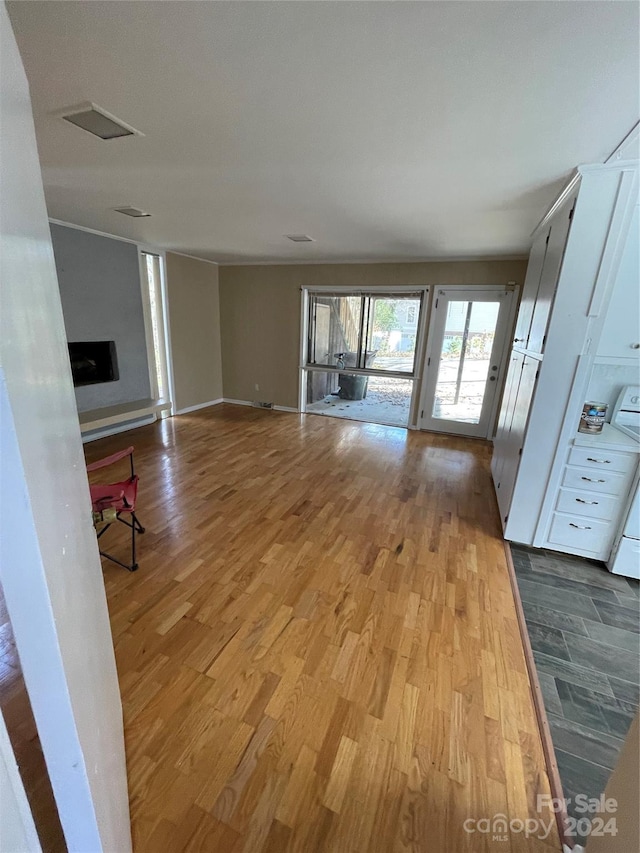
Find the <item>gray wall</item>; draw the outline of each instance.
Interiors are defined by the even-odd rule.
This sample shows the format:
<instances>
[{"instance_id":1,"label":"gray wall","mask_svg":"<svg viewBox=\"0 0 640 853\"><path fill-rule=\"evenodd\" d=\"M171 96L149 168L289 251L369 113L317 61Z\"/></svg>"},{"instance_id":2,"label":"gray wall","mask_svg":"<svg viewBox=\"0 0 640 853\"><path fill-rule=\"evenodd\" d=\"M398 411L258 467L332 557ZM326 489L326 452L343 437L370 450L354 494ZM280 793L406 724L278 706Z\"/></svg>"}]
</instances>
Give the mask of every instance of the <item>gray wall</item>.
<instances>
[{"instance_id":1,"label":"gray wall","mask_svg":"<svg viewBox=\"0 0 640 853\"><path fill-rule=\"evenodd\" d=\"M75 389L79 412L150 397L149 376L137 248L134 244L62 226L51 224L52 239L67 337L69 341L115 340L120 378L113 382L85 386Z\"/></svg>"}]
</instances>

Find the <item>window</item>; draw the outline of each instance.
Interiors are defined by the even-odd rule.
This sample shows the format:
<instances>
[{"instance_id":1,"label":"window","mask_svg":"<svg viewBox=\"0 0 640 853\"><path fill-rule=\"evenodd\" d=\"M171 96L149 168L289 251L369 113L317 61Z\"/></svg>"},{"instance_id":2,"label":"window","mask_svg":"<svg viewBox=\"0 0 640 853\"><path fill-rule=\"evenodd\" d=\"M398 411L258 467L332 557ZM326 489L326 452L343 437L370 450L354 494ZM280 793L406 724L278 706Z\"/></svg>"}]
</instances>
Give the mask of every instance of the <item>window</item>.
<instances>
[{"instance_id":1,"label":"window","mask_svg":"<svg viewBox=\"0 0 640 853\"><path fill-rule=\"evenodd\" d=\"M159 256L148 252L141 252L143 274L148 295L148 324L150 328L152 343L153 362L151 371L154 379L155 390L152 386L152 395L159 399L167 399L169 395L169 388L163 314L163 309L161 275L161 260Z\"/></svg>"},{"instance_id":2,"label":"window","mask_svg":"<svg viewBox=\"0 0 640 853\"><path fill-rule=\"evenodd\" d=\"M417 323L422 299L422 292L398 293L334 293L310 291L309 298L307 349L305 363L307 367L326 367L342 370L346 368L369 371L407 374L413 376L415 371L416 335L405 331L402 318L412 316L411 323Z\"/></svg>"}]
</instances>

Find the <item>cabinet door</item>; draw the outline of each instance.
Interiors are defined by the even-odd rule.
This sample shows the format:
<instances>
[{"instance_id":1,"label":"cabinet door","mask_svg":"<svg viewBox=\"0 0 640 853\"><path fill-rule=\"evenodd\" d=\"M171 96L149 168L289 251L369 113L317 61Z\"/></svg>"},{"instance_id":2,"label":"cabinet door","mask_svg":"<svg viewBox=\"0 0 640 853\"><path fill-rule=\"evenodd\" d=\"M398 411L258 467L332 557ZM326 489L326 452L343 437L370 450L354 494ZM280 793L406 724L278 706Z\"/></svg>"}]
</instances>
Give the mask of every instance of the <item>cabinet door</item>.
<instances>
[{"instance_id":1,"label":"cabinet door","mask_svg":"<svg viewBox=\"0 0 640 853\"><path fill-rule=\"evenodd\" d=\"M526 348L532 320L547 249L550 228L548 227L541 231L533 245L530 254L517 319L514 340L514 344L522 348Z\"/></svg>"},{"instance_id":2,"label":"cabinet door","mask_svg":"<svg viewBox=\"0 0 640 853\"><path fill-rule=\"evenodd\" d=\"M571 196L553 217L543 266L527 342L527 349L539 353L543 352L548 323L570 228L575 196Z\"/></svg>"},{"instance_id":3,"label":"cabinet door","mask_svg":"<svg viewBox=\"0 0 640 853\"><path fill-rule=\"evenodd\" d=\"M639 208L636 207L633 215L624 249L607 312L597 351L598 356L631 359L640 357L640 269Z\"/></svg>"},{"instance_id":4,"label":"cabinet door","mask_svg":"<svg viewBox=\"0 0 640 853\"><path fill-rule=\"evenodd\" d=\"M521 453L524 444L531 406L536 384L539 361L527 356L523 356L519 382L517 392L513 406L513 411L505 460L498 492L500 496L498 500L503 524L506 525L510 511L511 501L518 473Z\"/></svg>"},{"instance_id":5,"label":"cabinet door","mask_svg":"<svg viewBox=\"0 0 640 853\"><path fill-rule=\"evenodd\" d=\"M519 448L515 444L512 432L514 414L525 356L518 351L514 351L511 356L497 431L494 441L494 450L492 462L492 471L500 513L502 521L508 515L515 478L513 471L519 458L518 452Z\"/></svg>"}]
</instances>

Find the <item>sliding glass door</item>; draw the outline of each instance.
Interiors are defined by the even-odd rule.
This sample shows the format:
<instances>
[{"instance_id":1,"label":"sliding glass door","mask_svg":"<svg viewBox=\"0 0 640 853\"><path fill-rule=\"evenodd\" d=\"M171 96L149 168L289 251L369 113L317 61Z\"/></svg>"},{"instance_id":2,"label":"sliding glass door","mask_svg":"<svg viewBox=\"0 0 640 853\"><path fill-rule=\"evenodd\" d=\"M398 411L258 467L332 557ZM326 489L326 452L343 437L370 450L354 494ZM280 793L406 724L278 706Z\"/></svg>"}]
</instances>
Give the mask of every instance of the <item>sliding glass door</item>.
<instances>
[{"instance_id":1,"label":"sliding glass door","mask_svg":"<svg viewBox=\"0 0 640 853\"><path fill-rule=\"evenodd\" d=\"M309 290L306 294L305 343L303 357L303 411L408 427L413 402L417 355L421 338L421 321L427 288L395 291L335 291Z\"/></svg>"}]
</instances>

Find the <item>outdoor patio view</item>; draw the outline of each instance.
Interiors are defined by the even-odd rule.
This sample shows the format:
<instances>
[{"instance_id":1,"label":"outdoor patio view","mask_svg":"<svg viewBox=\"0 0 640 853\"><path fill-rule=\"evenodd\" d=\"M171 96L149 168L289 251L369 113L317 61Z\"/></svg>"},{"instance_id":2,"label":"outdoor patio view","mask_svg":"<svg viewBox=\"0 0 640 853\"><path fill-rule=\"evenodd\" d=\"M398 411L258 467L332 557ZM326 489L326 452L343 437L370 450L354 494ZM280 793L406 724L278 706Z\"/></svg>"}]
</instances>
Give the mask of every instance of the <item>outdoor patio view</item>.
<instances>
[{"instance_id":1,"label":"outdoor patio view","mask_svg":"<svg viewBox=\"0 0 640 853\"><path fill-rule=\"evenodd\" d=\"M384 375L385 372L413 374L420 304L420 298L410 297L313 296L309 352L314 364L332 366L338 370L330 372L308 371L307 376L307 412L404 427L408 427L413 386L413 380ZM348 367L380 371L380 375L349 374Z\"/></svg>"},{"instance_id":2,"label":"outdoor patio view","mask_svg":"<svg viewBox=\"0 0 640 853\"><path fill-rule=\"evenodd\" d=\"M432 417L479 424L490 365L490 360L500 306L500 302L479 302L453 301L449 303L439 364L438 376L433 406Z\"/></svg>"}]
</instances>

